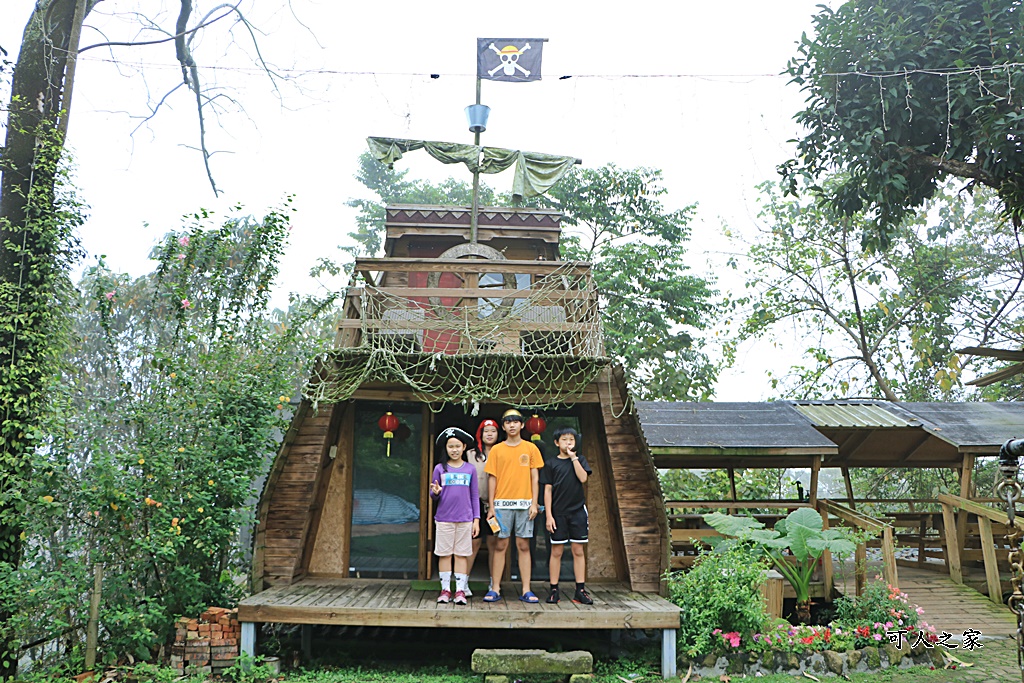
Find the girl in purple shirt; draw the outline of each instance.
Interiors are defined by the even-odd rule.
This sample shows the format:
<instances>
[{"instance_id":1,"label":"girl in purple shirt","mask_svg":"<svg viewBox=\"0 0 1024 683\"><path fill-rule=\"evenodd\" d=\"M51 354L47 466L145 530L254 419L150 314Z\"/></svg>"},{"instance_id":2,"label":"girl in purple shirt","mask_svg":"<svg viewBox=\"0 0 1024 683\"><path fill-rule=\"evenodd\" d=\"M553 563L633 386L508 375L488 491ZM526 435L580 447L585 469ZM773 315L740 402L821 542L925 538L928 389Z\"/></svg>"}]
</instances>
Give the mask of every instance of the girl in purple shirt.
<instances>
[{"instance_id":1,"label":"girl in purple shirt","mask_svg":"<svg viewBox=\"0 0 1024 683\"><path fill-rule=\"evenodd\" d=\"M468 586L468 559L472 552L472 541L479 533L479 495L477 469L465 460L465 449L474 442L473 436L456 427L449 427L441 432L436 442L439 464L434 468L430 483L430 497L437 502L434 518L436 527L434 554L438 556L438 562L441 590L437 603L447 603L453 600L450 585L454 558L454 568L456 581L455 604L467 604L466 593Z\"/></svg>"}]
</instances>

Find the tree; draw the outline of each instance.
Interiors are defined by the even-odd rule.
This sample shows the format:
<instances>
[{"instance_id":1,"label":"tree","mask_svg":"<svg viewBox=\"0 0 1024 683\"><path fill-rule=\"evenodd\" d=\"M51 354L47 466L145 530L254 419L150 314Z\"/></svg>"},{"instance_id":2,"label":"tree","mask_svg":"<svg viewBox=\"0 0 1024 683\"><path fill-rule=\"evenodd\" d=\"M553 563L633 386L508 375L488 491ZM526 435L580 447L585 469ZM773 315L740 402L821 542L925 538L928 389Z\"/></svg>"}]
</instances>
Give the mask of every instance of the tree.
<instances>
[{"instance_id":1,"label":"tree","mask_svg":"<svg viewBox=\"0 0 1024 683\"><path fill-rule=\"evenodd\" d=\"M874 220L864 226L864 244L883 248L893 239L902 221L936 194L947 177L966 179L970 188L983 186L996 190L1005 210L1019 226L1024 213L1024 160L1019 152L1024 132L1024 72L1019 65L1024 33L1024 14L1020 0L985 0L967 3L956 0L850 0L834 11L824 6L814 18L814 36L804 35L786 71L807 95L806 106L795 119L807 129L797 142L797 156L780 167L788 191L795 193L805 179L826 198L836 212L846 217L863 212ZM826 188L819 181L841 170L846 174L843 181Z\"/></svg>"},{"instance_id":2,"label":"tree","mask_svg":"<svg viewBox=\"0 0 1024 683\"><path fill-rule=\"evenodd\" d=\"M706 278L691 274L684 261L693 206L670 212L662 203L661 171L650 169L620 169L611 165L598 169L573 169L545 196L535 199L533 203L562 211L565 229L561 245L563 259L592 262L594 280L600 293L607 354L626 367L632 393L640 399L684 400L707 399L712 393L717 369L696 341L714 309L715 292ZM359 180L378 196L374 199L353 200L349 204L360 209L353 238L357 245L346 249L353 257L378 253L381 247L385 204L398 202L469 205L471 197L469 184L450 179L438 185L406 179L407 171L394 172L365 154L360 157ZM510 197L495 197L490 189L482 186L481 205L497 201L508 204Z\"/></svg>"},{"instance_id":3,"label":"tree","mask_svg":"<svg viewBox=\"0 0 1024 683\"><path fill-rule=\"evenodd\" d=\"M737 340L769 336L806 340L803 363L793 368L792 377L772 379L785 396L803 398L851 396L910 401L955 400L965 395L961 379L969 366L977 367L980 359L964 360L952 351L961 346L1021 339L1022 311L1018 293L1024 280L1024 255L1017 230L999 214L998 201L991 194L977 193L974 198L946 194L900 225L887 252L863 251L858 237L870 222L863 214L846 215L825 202L785 199L774 185L764 185L761 218L764 224L746 256L751 265L746 274L748 292L732 302L741 316Z\"/></svg>"},{"instance_id":4,"label":"tree","mask_svg":"<svg viewBox=\"0 0 1024 683\"><path fill-rule=\"evenodd\" d=\"M172 45L182 72L182 84L190 90L196 103L200 147L212 188L217 191L210 172L204 112L222 99L205 92L191 47L199 30L229 16L254 33L237 5L220 5L196 22L192 0L180 0L174 28L166 31L140 13L131 14L140 33L157 32L158 39L107 42L78 48L84 20L101 0L38 0L26 25L19 54L12 70L5 143L0 158L0 322L0 403L4 405L0 431L0 566L16 570L20 559L23 503L19 496L30 476L29 457L38 442L40 422L47 408L47 383L63 350L58 331L63 321L57 290L76 253L71 235L81 219L73 201L67 202L60 175L73 91L75 69L80 51L101 47L108 48L163 44ZM10 613L0 605L0 679L13 674L16 660L3 636ZM257 50L257 62L267 68ZM166 96L153 107L154 115Z\"/></svg>"},{"instance_id":5,"label":"tree","mask_svg":"<svg viewBox=\"0 0 1024 683\"><path fill-rule=\"evenodd\" d=\"M268 310L269 295L288 231L288 210L277 210L258 221L237 212L214 225L207 212L200 212L180 231L167 235L153 254L159 263L153 273L136 279L110 271L101 262L87 271L73 309L74 335L60 379L52 388L54 407L47 415L43 445L31 454L34 474L23 490L26 509L24 562L14 571L0 567L0 602L18 608L8 633L16 639L45 639L83 621L92 564L106 564L101 616L103 648L110 659L125 654L148 660L172 631L173 618L237 599L248 569L237 536L253 520L253 482L265 472L289 419L289 397L294 396L322 339L309 331L319 325L316 308L295 307L282 326L280 313ZM81 665L75 654L81 647L67 647L58 666Z\"/></svg>"},{"instance_id":6,"label":"tree","mask_svg":"<svg viewBox=\"0 0 1024 683\"><path fill-rule=\"evenodd\" d=\"M705 330L715 306L712 301L715 294L709 279L692 274L685 264L692 215L695 205L669 212L660 200L668 191L661 185L661 170L643 168L623 169L610 165L597 169L575 168L552 189L546 203L564 213L563 224L571 227L562 243L563 258L593 263L593 277L601 298L606 353L625 367L631 392L640 400L702 400L711 397L718 370L696 339Z\"/></svg>"}]
</instances>

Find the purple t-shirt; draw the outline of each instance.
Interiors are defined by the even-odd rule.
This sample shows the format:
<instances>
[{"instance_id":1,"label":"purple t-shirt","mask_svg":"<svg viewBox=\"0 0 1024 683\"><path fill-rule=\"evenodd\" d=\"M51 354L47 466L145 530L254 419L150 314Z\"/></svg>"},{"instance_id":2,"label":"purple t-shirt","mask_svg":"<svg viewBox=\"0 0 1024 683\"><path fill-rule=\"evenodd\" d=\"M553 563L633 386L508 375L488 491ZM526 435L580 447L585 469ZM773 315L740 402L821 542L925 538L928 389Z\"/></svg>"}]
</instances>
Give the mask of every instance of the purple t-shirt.
<instances>
[{"instance_id":1,"label":"purple t-shirt","mask_svg":"<svg viewBox=\"0 0 1024 683\"><path fill-rule=\"evenodd\" d=\"M463 462L459 467L454 467L449 464L446 473L441 463L435 467L430 482L438 482L443 486L440 495L434 495L431 491L431 497L438 502L435 514L435 521L446 522L471 522L479 517L479 501L477 469L470 463Z\"/></svg>"}]
</instances>

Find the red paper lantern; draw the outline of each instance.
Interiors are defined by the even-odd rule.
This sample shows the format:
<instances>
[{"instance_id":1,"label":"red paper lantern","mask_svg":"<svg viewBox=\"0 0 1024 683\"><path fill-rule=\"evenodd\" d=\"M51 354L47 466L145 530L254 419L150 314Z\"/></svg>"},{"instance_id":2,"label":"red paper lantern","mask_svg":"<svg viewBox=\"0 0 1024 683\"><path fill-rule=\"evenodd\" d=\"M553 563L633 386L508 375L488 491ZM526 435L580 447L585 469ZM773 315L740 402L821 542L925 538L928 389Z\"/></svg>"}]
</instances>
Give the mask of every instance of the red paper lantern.
<instances>
[{"instance_id":1,"label":"red paper lantern","mask_svg":"<svg viewBox=\"0 0 1024 683\"><path fill-rule=\"evenodd\" d=\"M533 414L526 423L526 429L532 434L531 439L533 441L541 441L541 434L546 430L547 425L543 418L536 414Z\"/></svg>"},{"instance_id":2,"label":"red paper lantern","mask_svg":"<svg viewBox=\"0 0 1024 683\"><path fill-rule=\"evenodd\" d=\"M398 418L393 413L389 411L379 419L378 424L379 428L384 432L383 436L387 443L387 457L390 457L391 441L394 437L394 433L400 424Z\"/></svg>"}]
</instances>

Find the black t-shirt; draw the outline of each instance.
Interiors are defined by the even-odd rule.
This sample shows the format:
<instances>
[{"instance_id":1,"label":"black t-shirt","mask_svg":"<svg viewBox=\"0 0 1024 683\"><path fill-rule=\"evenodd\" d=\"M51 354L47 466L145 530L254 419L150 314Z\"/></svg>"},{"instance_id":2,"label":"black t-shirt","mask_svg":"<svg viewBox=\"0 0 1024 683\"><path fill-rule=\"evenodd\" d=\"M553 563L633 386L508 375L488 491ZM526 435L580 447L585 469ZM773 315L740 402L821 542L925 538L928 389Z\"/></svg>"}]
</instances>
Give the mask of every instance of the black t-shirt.
<instances>
[{"instance_id":1,"label":"black t-shirt","mask_svg":"<svg viewBox=\"0 0 1024 683\"><path fill-rule=\"evenodd\" d=\"M576 476L574 464L571 458L560 458L556 456L546 460L545 467L540 470L539 482L542 487L548 485L552 485L552 515L564 515L580 509L586 504L583 485ZM589 476L591 472L589 465L582 455L578 455L580 464Z\"/></svg>"}]
</instances>

